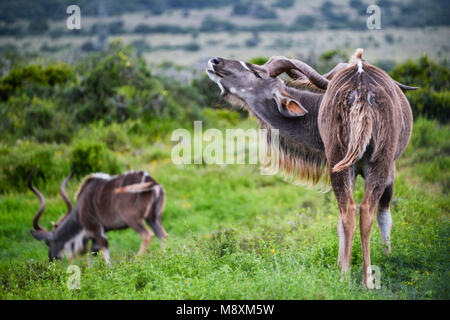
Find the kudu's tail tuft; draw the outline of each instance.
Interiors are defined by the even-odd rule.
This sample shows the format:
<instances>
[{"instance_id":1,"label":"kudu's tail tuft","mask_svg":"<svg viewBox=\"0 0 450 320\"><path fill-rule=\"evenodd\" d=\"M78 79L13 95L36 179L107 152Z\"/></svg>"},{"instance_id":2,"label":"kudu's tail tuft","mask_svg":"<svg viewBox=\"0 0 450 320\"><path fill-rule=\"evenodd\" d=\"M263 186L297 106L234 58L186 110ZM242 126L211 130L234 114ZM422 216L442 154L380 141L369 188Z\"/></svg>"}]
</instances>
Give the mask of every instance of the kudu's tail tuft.
<instances>
[{"instance_id":1,"label":"kudu's tail tuft","mask_svg":"<svg viewBox=\"0 0 450 320\"><path fill-rule=\"evenodd\" d=\"M359 73L358 78L358 83L356 89L354 101L350 107L349 118L349 123L350 133L348 140L347 152L343 159L336 164L332 169L332 172L339 172L354 164L363 154L371 139L373 127L373 118L370 103L370 93L367 87L362 82L362 77L364 77L361 58L362 54L362 49L358 49L349 62L355 64L355 72Z\"/></svg>"}]
</instances>

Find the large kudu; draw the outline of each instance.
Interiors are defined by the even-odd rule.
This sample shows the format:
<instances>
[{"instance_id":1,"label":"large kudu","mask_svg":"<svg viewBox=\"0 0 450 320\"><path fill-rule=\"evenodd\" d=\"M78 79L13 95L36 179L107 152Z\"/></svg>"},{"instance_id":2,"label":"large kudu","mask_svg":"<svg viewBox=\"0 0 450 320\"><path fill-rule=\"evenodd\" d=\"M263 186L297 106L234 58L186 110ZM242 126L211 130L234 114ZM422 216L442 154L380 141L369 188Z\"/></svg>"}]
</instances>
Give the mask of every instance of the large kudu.
<instances>
[{"instance_id":1,"label":"large kudu","mask_svg":"<svg viewBox=\"0 0 450 320\"><path fill-rule=\"evenodd\" d=\"M362 50L358 50L349 64L341 64L323 76L303 62L282 57L273 57L265 64L260 66L240 61L214 58L208 62L207 74L220 87L222 97L234 104L242 105L266 128L278 129L280 137L279 150L280 168L287 174L314 184L329 180L338 201L340 216L338 227L339 245L338 263L343 272L349 270L356 208L353 198L353 189L356 175L360 174L366 179L365 196L360 208L361 214L360 223L364 263L363 284L369 288L373 287L370 265L370 233L374 209L378 205L378 221L383 242L390 253L390 236L392 221L389 206L392 196L395 170L394 162L403 152L409 140L412 128L412 116L409 104L401 89L409 90L416 89L399 83L389 77L384 71L369 64L361 58ZM295 79L294 84L306 84L308 88L295 88L287 85L277 76L284 72ZM268 143L272 143L269 136Z\"/></svg>"}]
</instances>

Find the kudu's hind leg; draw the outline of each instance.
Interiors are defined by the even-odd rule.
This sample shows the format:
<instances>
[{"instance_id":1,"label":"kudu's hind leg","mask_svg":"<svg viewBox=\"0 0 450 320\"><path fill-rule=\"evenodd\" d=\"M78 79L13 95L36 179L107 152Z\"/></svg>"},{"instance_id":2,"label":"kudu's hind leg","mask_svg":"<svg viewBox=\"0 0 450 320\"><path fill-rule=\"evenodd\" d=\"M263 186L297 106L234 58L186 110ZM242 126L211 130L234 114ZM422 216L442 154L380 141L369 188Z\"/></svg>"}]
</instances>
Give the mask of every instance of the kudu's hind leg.
<instances>
[{"instance_id":1,"label":"kudu's hind leg","mask_svg":"<svg viewBox=\"0 0 450 320\"><path fill-rule=\"evenodd\" d=\"M165 195L164 191L160 186L156 186L154 192L154 197L146 215L145 221L146 221L158 238L160 242L161 246L163 246L162 239L168 236L162 224L162 215L165 203Z\"/></svg>"},{"instance_id":2,"label":"kudu's hind leg","mask_svg":"<svg viewBox=\"0 0 450 320\"><path fill-rule=\"evenodd\" d=\"M158 238L161 243L162 239L163 238L167 238L167 233L162 225L161 220L159 219L155 219L148 218L146 221L152 229Z\"/></svg>"},{"instance_id":3,"label":"kudu's hind leg","mask_svg":"<svg viewBox=\"0 0 450 320\"><path fill-rule=\"evenodd\" d=\"M331 173L331 182L338 204L340 212L340 216L338 228L339 244L339 252L338 263L341 267L342 273L344 273L350 269L352 246L355 228L355 224L356 206L352 194L351 173L349 168L339 173Z\"/></svg>"},{"instance_id":4,"label":"kudu's hind leg","mask_svg":"<svg viewBox=\"0 0 450 320\"><path fill-rule=\"evenodd\" d=\"M391 248L390 237L392 226L392 219L390 209L390 203L393 195L395 174L395 170L392 171L388 179L388 183L381 197L378 205L377 216L377 220L380 230L382 242L384 246L384 251L388 256L391 252Z\"/></svg>"},{"instance_id":5,"label":"kudu's hind leg","mask_svg":"<svg viewBox=\"0 0 450 320\"><path fill-rule=\"evenodd\" d=\"M131 220L127 221L126 221L128 225L140 235L142 239L142 242L140 248L138 252L138 255L143 255L151 242L154 236L154 233L148 229L148 228L142 220Z\"/></svg>"},{"instance_id":6,"label":"kudu's hind leg","mask_svg":"<svg viewBox=\"0 0 450 320\"><path fill-rule=\"evenodd\" d=\"M387 185L381 182L383 181L387 181L388 174L381 168L377 168L374 166L367 169L372 174L365 174L366 180L364 198L360 207L360 230L362 246L363 260L363 284L369 289L373 289L374 285L372 276L370 250L370 234L373 222L374 211Z\"/></svg>"},{"instance_id":7,"label":"kudu's hind leg","mask_svg":"<svg viewBox=\"0 0 450 320\"><path fill-rule=\"evenodd\" d=\"M337 228L337 232L339 240L339 245L338 262L338 266L342 268L342 263L344 254L345 240L343 225L341 216L340 218L339 216L339 220ZM349 168L350 172L349 171L351 186L350 184L352 195L353 193L356 177L355 172L353 168Z\"/></svg>"},{"instance_id":8,"label":"kudu's hind leg","mask_svg":"<svg viewBox=\"0 0 450 320\"><path fill-rule=\"evenodd\" d=\"M337 230L339 241L338 263L338 267L342 267L343 258L344 252L344 239L345 239L344 235L344 231L341 217L339 217L339 221L338 223Z\"/></svg>"}]
</instances>

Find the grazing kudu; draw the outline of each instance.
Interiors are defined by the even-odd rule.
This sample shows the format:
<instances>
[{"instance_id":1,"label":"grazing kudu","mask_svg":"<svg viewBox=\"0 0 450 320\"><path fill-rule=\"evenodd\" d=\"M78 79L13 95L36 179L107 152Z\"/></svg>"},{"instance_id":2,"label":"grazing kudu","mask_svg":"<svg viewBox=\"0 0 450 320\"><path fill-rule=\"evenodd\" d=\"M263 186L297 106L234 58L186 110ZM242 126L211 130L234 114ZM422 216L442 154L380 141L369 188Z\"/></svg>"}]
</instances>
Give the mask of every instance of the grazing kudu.
<instances>
[{"instance_id":1,"label":"grazing kudu","mask_svg":"<svg viewBox=\"0 0 450 320\"><path fill-rule=\"evenodd\" d=\"M344 193L351 196L346 190L346 184L339 186L334 179L335 175L342 177L348 173L346 182L352 191L356 174L372 175L372 170L391 170L386 174L386 181L380 181L384 193L380 200L380 208L378 218L383 243L389 246L390 221L389 204L391 199L394 176L393 162L401 153L406 146L411 130L411 112L407 101L400 89L410 90L417 89L396 82L380 70L364 62L363 68L367 67L367 71L376 69L378 73L384 76L375 78L383 81L378 83L376 93L387 91L394 95L393 111L398 117L394 119L388 118L385 125L382 119L383 113L376 113L378 118L372 122L372 129L387 126L395 135L399 131L393 127L401 128L401 133L393 138L395 142L390 148L397 148L393 159L391 153L386 155L393 165L369 167L365 163L372 161L371 155L374 150L378 156L385 152L384 147L380 149L376 142L386 141L385 137L378 139L377 134L382 132L374 130L370 132L372 138L367 141L368 145L351 152L345 163L341 162L339 168L346 166L345 172L332 172L330 177L330 168L335 168L335 164L344 158L346 151L332 155L328 152L331 148L329 143L345 143L346 139L339 134L351 125L345 122L327 131L318 125L318 118L323 121L337 119L357 119L353 114L351 118L344 112L339 114L324 109L336 110L330 103L337 103L342 107L351 105L356 101L361 101L361 91L346 91L347 97L337 85L341 78L341 71L354 70L354 59L346 66L341 65L322 76L304 62L283 57L273 57L265 64L260 66L240 61L214 58L209 61L207 72L210 79L217 83L221 91L221 96L230 103L244 106L258 121L265 128L279 130L279 166L285 173L301 182L308 182L313 185L325 182L331 177L333 188L337 197ZM341 213L346 222L342 233L342 223L338 224L339 246L338 262L344 272L349 269L350 263L349 249L353 235L347 223L351 219L342 209L338 198ZM368 277L370 261L368 254L368 225L367 212L374 212L366 200L361 207L365 210L363 251L365 259L364 284L370 288L371 284ZM310 88L295 88L287 85L277 76L285 72L299 84L305 84L318 90L311 91ZM382 97L373 95L367 98L374 109L381 103L384 111L387 107L386 102L381 102ZM367 83L370 87L376 83L364 80L358 89L368 93L374 89L361 89ZM330 87L340 100L331 100ZM266 142L270 145L272 142L269 136ZM346 250L344 255L344 236L346 243ZM361 156L361 161L352 164ZM366 150L367 155L358 153ZM372 185L372 177L367 181ZM273 149L269 146L265 150Z\"/></svg>"},{"instance_id":2,"label":"grazing kudu","mask_svg":"<svg viewBox=\"0 0 450 320\"><path fill-rule=\"evenodd\" d=\"M33 220L34 230L29 230L35 239L45 241L49 248L49 260L61 259L66 252L69 261L76 256L87 252L89 239L93 242L92 246L94 251L98 248L102 251L104 260L109 264L109 253L106 232L110 230L124 229L129 227L139 233L142 238L142 243L138 254L143 254L150 243L155 233L160 240L168 235L162 225L161 220L165 202L165 191L147 172L129 172L114 177L103 173L96 173L85 177L76 196L77 201L75 207L70 212L60 219L52 231L48 231L39 225L38 221L45 209L45 200L42 194L32 185L33 171L28 180L28 187L40 198L40 207ZM61 187L61 193L68 207L72 208L65 191L65 185L70 177L69 175ZM153 232L148 229L143 220L147 221Z\"/></svg>"}]
</instances>

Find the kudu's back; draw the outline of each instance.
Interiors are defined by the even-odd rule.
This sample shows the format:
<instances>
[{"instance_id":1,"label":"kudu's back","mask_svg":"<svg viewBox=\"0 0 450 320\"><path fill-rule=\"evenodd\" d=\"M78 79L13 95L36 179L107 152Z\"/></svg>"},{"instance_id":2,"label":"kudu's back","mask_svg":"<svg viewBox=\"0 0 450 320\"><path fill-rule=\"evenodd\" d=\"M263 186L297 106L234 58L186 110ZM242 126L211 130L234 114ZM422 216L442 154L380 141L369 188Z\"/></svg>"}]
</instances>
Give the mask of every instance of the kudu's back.
<instances>
[{"instance_id":1,"label":"kudu's back","mask_svg":"<svg viewBox=\"0 0 450 320\"><path fill-rule=\"evenodd\" d=\"M407 98L390 77L382 70L369 64L361 59L361 52L357 52L351 61L349 67L339 72L330 82L321 104L318 119L319 130L325 147L325 151L332 172L340 172L356 162L367 152L368 159L373 162L382 156L393 161L399 157L407 146L412 131L412 112Z\"/></svg>"},{"instance_id":2,"label":"kudu's back","mask_svg":"<svg viewBox=\"0 0 450 320\"><path fill-rule=\"evenodd\" d=\"M118 229L128 227L127 220L150 218L153 220L160 217L164 208L165 198L164 190L161 185L152 178L148 173L140 171L141 172L131 172L115 177L92 175L86 178L77 197L82 202L84 210L96 216L107 229ZM129 192L117 193L117 188L121 188L132 185L151 182L152 184L149 189L141 192Z\"/></svg>"}]
</instances>

